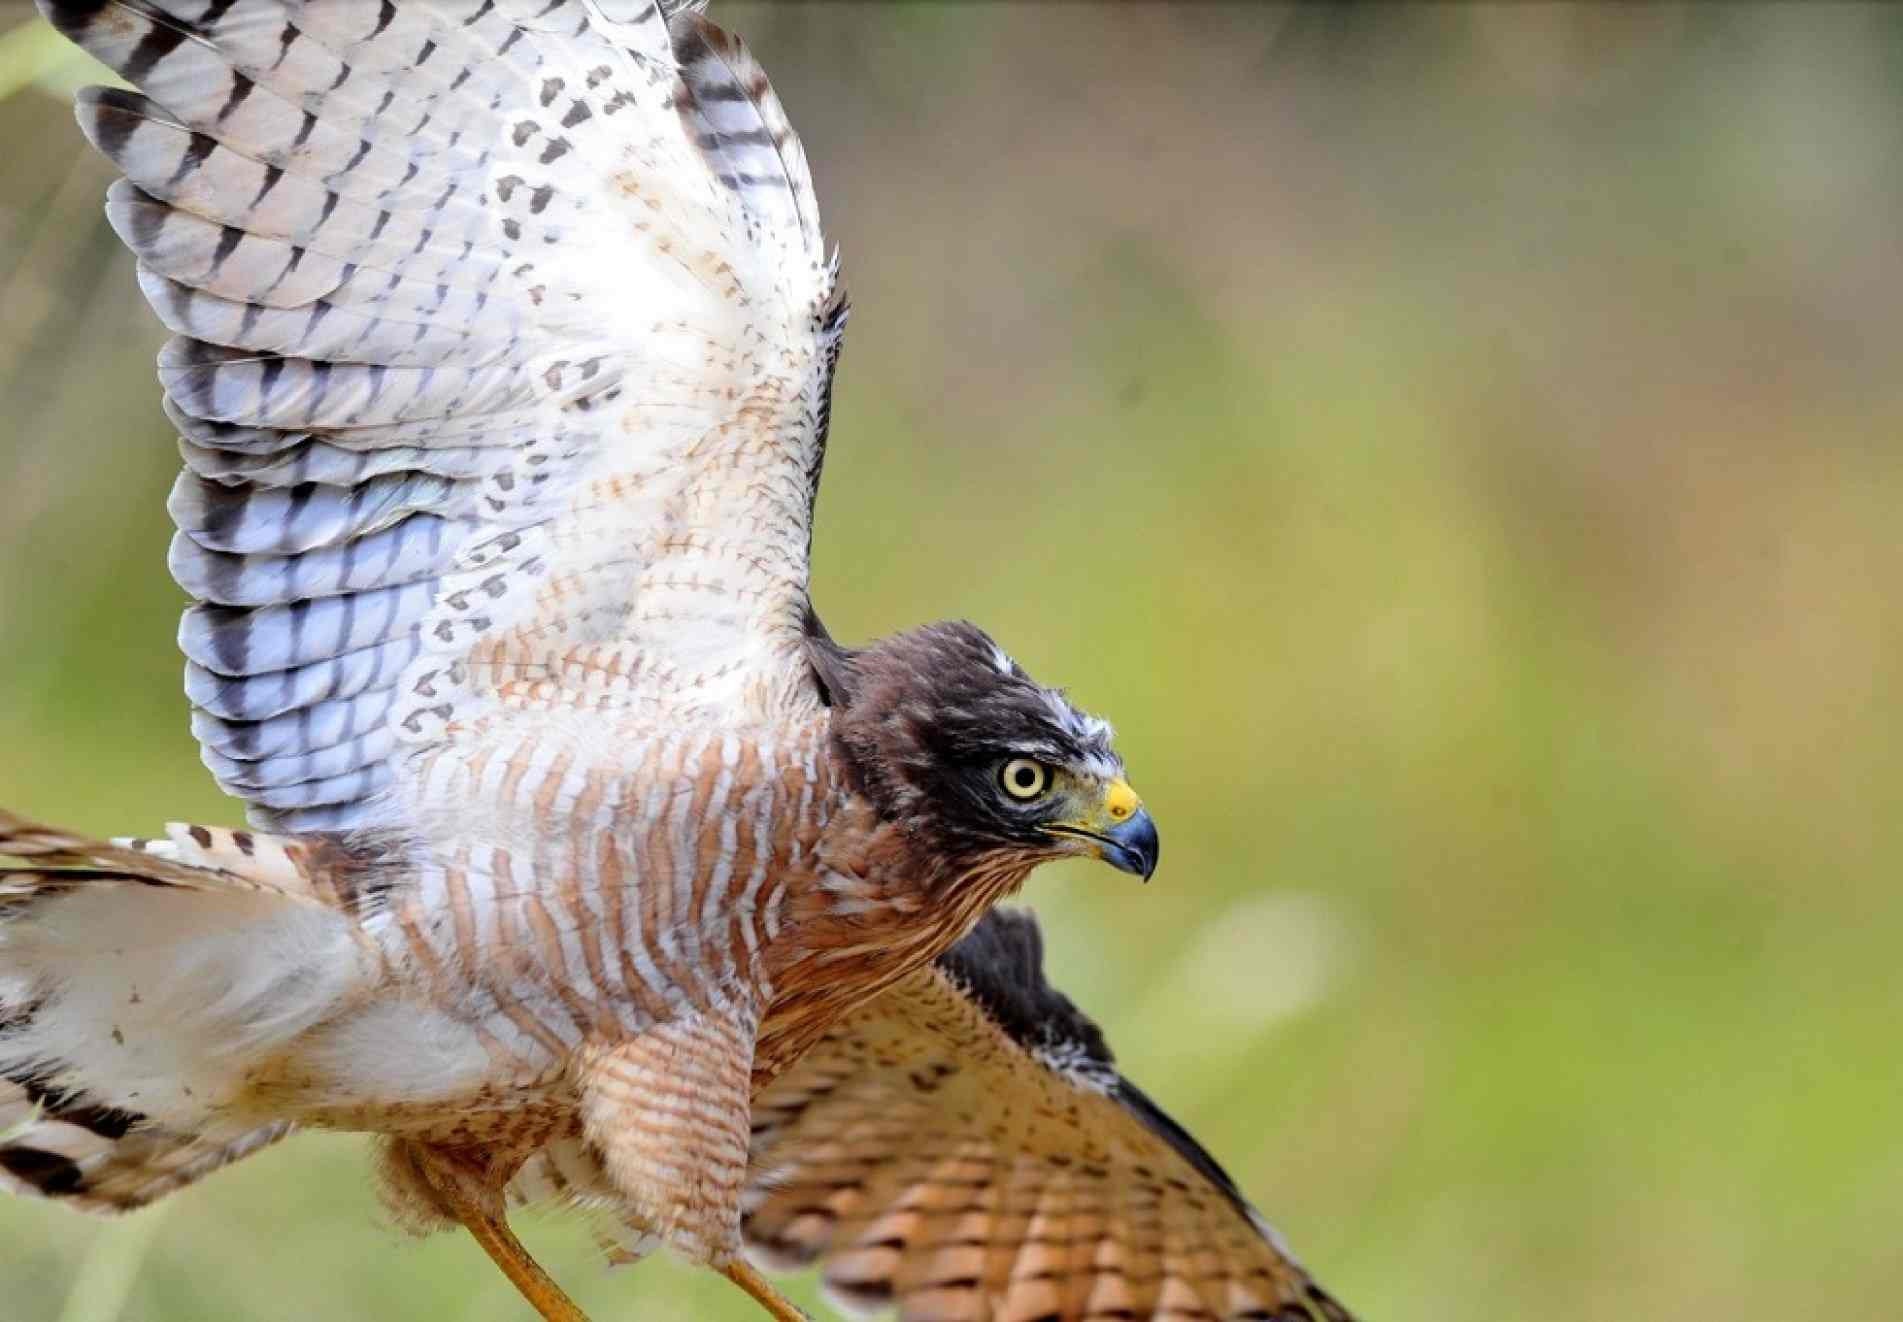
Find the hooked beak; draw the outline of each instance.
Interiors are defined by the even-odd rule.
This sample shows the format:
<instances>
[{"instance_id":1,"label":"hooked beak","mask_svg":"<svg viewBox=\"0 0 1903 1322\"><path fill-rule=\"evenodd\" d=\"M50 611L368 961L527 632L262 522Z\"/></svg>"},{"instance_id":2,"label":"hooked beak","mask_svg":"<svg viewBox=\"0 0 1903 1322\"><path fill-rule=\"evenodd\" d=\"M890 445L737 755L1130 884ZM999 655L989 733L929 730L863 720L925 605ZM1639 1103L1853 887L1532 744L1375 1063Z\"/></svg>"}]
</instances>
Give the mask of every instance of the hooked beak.
<instances>
[{"instance_id":1,"label":"hooked beak","mask_svg":"<svg viewBox=\"0 0 1903 1322\"><path fill-rule=\"evenodd\" d=\"M1076 820L1050 823L1043 828L1048 833L1084 840L1092 845L1097 856L1118 869L1137 875L1147 882L1156 870L1160 852L1160 842L1153 820L1128 782L1119 777L1106 787L1102 802L1090 813Z\"/></svg>"}]
</instances>

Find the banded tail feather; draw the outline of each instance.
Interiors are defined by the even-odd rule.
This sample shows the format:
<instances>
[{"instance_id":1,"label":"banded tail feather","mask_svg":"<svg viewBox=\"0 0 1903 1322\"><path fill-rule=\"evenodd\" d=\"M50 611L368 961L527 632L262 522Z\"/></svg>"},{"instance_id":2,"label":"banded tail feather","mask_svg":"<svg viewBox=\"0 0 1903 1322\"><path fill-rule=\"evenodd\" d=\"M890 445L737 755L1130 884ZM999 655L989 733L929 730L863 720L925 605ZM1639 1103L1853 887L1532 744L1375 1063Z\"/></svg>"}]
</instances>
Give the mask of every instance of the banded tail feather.
<instances>
[{"instance_id":1,"label":"banded tail feather","mask_svg":"<svg viewBox=\"0 0 1903 1322\"><path fill-rule=\"evenodd\" d=\"M227 1139L167 1129L138 1114L98 1104L87 1097L50 1088L31 1075L0 1079L0 1192L52 1200L89 1213L112 1214L141 1208L279 1140L294 1129L287 1121L264 1124Z\"/></svg>"},{"instance_id":2,"label":"banded tail feather","mask_svg":"<svg viewBox=\"0 0 1903 1322\"><path fill-rule=\"evenodd\" d=\"M284 1119L248 1119L227 1104L241 1088L246 1066L333 1005L356 972L344 895L313 881L310 846L246 832L178 825L164 839L103 842L45 827L0 810L0 856L21 860L0 868L0 1191L51 1199L88 1212L111 1213L143 1206L278 1140L296 1127Z\"/></svg>"}]
</instances>

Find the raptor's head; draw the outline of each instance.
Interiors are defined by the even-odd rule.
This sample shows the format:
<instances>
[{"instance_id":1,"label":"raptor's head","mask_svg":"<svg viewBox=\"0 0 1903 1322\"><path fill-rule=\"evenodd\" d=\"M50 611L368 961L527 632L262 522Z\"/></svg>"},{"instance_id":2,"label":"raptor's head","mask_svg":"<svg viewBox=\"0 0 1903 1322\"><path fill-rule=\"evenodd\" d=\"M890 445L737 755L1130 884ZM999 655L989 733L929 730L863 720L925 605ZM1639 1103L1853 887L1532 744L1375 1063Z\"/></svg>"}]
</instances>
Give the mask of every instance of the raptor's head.
<instances>
[{"instance_id":1,"label":"raptor's head","mask_svg":"<svg viewBox=\"0 0 1903 1322\"><path fill-rule=\"evenodd\" d=\"M859 787L880 812L949 860L1014 857L1028 864L1069 856L1095 857L1147 879L1156 867L1159 849L1155 825L1126 780L1106 722L1076 710L1059 691L1040 686L984 632L965 622L929 625L850 652L839 647L814 622L810 627L813 667L835 711L833 729Z\"/></svg>"}]
</instances>

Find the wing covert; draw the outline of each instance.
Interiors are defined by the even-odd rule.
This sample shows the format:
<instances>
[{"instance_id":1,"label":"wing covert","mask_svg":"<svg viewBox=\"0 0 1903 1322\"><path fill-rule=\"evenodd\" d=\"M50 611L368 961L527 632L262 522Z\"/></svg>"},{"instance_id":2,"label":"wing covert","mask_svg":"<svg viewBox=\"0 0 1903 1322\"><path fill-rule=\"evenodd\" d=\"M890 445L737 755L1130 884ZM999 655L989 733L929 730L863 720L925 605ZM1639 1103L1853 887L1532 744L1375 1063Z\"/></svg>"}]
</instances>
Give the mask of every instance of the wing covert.
<instances>
[{"instance_id":1,"label":"wing covert","mask_svg":"<svg viewBox=\"0 0 1903 1322\"><path fill-rule=\"evenodd\" d=\"M749 1246L769 1266L790 1270L820 1262L829 1293L855 1311L893 1310L906 1322L947 1319L1278 1319L1351 1322L1351 1313L1314 1283L1205 1150L1119 1073L1099 1030L1043 978L1039 932L1029 913L996 910L954 949L849 1017L757 1099L744 1229Z\"/></svg>"},{"instance_id":2,"label":"wing covert","mask_svg":"<svg viewBox=\"0 0 1903 1322\"><path fill-rule=\"evenodd\" d=\"M185 466L171 497L173 575L197 601L180 622L187 688L206 763L261 824L288 831L403 825L420 786L404 780L411 754L454 747L515 710L587 712L656 704L725 716L810 700L798 654L813 496L844 309L801 148L763 74L742 46L697 15L633 0L40 0L53 24L140 90L88 89L78 100L81 128L126 175L108 191L108 218L138 259L142 292L173 335L158 366Z\"/></svg>"}]
</instances>

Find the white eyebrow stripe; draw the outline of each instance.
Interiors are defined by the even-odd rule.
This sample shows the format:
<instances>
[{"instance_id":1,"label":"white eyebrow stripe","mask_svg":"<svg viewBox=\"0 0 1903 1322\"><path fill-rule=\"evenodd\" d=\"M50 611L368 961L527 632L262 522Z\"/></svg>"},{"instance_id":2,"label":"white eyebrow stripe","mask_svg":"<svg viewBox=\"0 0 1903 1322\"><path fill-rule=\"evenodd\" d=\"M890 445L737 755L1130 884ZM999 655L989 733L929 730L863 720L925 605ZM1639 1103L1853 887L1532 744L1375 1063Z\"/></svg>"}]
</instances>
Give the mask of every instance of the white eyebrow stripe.
<instances>
[{"instance_id":1,"label":"white eyebrow stripe","mask_svg":"<svg viewBox=\"0 0 1903 1322\"><path fill-rule=\"evenodd\" d=\"M1109 741L1112 731L1108 722L1078 710L1058 690L1043 689L1042 696L1057 725L1083 742Z\"/></svg>"},{"instance_id":2,"label":"white eyebrow stripe","mask_svg":"<svg viewBox=\"0 0 1903 1322\"><path fill-rule=\"evenodd\" d=\"M1044 741L1033 740L1017 742L1009 746L1009 751L1012 755L1027 757L1050 763L1064 764L1070 760L1070 753L1056 744Z\"/></svg>"},{"instance_id":3,"label":"white eyebrow stripe","mask_svg":"<svg viewBox=\"0 0 1903 1322\"><path fill-rule=\"evenodd\" d=\"M1119 779L1124 773L1124 766L1112 757L1103 757L1093 756L1086 759L1082 765L1087 773L1105 781Z\"/></svg>"}]
</instances>

